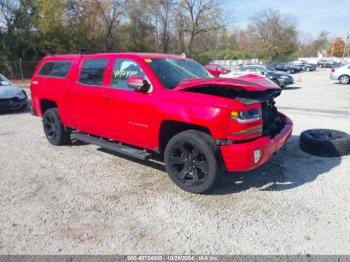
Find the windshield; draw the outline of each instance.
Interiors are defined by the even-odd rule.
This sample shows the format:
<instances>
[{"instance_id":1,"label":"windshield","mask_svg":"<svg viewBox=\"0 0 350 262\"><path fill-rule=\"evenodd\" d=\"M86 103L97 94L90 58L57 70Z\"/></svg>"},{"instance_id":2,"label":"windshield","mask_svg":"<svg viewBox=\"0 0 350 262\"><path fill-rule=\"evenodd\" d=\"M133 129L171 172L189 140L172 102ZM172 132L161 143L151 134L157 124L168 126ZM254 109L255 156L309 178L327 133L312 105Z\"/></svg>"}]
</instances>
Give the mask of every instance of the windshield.
<instances>
[{"instance_id":1,"label":"windshield","mask_svg":"<svg viewBox=\"0 0 350 262\"><path fill-rule=\"evenodd\" d=\"M180 81L186 79L212 78L213 77L203 66L196 62L192 60L188 59L154 59L149 63L152 69L164 86L164 87L168 89L172 89L177 86Z\"/></svg>"},{"instance_id":2,"label":"windshield","mask_svg":"<svg viewBox=\"0 0 350 262\"><path fill-rule=\"evenodd\" d=\"M11 85L11 82L5 77L1 74L0 75L0 82L3 82L1 81L6 82L8 83L5 85Z\"/></svg>"}]
</instances>

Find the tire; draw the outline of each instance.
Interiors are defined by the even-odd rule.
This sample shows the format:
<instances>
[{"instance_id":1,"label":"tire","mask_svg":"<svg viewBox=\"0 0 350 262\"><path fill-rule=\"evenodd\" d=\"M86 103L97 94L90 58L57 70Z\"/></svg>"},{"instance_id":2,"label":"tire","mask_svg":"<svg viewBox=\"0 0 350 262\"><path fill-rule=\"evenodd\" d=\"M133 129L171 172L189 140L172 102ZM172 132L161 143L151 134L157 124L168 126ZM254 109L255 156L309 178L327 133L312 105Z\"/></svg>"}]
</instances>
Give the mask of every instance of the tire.
<instances>
[{"instance_id":1,"label":"tire","mask_svg":"<svg viewBox=\"0 0 350 262\"><path fill-rule=\"evenodd\" d=\"M312 71L311 70L311 68L310 67L306 67L305 71L306 70L308 72Z\"/></svg>"},{"instance_id":2,"label":"tire","mask_svg":"<svg viewBox=\"0 0 350 262\"><path fill-rule=\"evenodd\" d=\"M339 78L339 83L342 84L349 84L350 82L350 76L348 75L341 75Z\"/></svg>"},{"instance_id":3,"label":"tire","mask_svg":"<svg viewBox=\"0 0 350 262\"><path fill-rule=\"evenodd\" d=\"M300 138L300 147L303 151L313 155L327 157L337 157L346 155L350 153L350 136L346 133L341 131L326 129L313 129L302 132Z\"/></svg>"},{"instance_id":4,"label":"tire","mask_svg":"<svg viewBox=\"0 0 350 262\"><path fill-rule=\"evenodd\" d=\"M288 69L287 72L288 74L292 74L292 70Z\"/></svg>"},{"instance_id":5,"label":"tire","mask_svg":"<svg viewBox=\"0 0 350 262\"><path fill-rule=\"evenodd\" d=\"M177 186L185 191L193 193L204 193L211 189L215 184L222 173L223 169L217 148L213 139L206 133L195 130L188 130L180 133L171 138L165 148L164 159L166 169L171 179Z\"/></svg>"},{"instance_id":6,"label":"tire","mask_svg":"<svg viewBox=\"0 0 350 262\"><path fill-rule=\"evenodd\" d=\"M70 144L71 142L70 133L63 125L60 119L57 108L53 108L46 110L43 116L43 126L45 134L49 142L54 145L63 145Z\"/></svg>"}]
</instances>

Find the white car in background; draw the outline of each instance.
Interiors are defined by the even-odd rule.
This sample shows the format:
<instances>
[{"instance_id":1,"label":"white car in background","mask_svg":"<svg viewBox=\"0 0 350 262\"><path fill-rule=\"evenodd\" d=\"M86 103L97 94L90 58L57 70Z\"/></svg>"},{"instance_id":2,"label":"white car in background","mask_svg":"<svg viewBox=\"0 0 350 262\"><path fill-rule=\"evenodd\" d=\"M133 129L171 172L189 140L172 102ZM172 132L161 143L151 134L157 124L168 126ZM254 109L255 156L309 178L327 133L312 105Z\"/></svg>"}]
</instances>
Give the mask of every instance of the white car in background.
<instances>
[{"instance_id":1,"label":"white car in background","mask_svg":"<svg viewBox=\"0 0 350 262\"><path fill-rule=\"evenodd\" d=\"M340 84L350 84L350 64L347 64L340 67L334 68L332 68L332 71L330 75L330 79L334 80L338 80Z\"/></svg>"}]
</instances>

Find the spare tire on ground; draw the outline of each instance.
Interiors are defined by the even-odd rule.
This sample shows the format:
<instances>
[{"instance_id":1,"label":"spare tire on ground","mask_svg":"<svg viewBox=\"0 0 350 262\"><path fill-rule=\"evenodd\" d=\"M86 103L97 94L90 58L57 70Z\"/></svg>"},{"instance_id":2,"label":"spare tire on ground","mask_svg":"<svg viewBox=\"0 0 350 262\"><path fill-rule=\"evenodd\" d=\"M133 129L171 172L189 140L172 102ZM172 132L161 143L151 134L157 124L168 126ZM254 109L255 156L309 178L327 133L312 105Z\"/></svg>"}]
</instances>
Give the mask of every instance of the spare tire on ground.
<instances>
[{"instance_id":1,"label":"spare tire on ground","mask_svg":"<svg viewBox=\"0 0 350 262\"><path fill-rule=\"evenodd\" d=\"M327 157L337 157L346 155L350 153L350 135L344 132L335 130L325 129L313 129L309 130L303 131L300 137L300 147L303 151L313 155Z\"/></svg>"}]
</instances>

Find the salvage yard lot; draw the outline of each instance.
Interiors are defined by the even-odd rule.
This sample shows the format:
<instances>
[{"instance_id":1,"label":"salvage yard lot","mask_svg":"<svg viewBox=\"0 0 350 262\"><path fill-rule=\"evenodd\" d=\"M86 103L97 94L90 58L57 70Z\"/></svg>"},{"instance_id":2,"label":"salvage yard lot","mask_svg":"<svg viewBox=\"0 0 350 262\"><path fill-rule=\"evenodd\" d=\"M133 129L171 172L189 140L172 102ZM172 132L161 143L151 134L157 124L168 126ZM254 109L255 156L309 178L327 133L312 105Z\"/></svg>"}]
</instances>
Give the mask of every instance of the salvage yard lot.
<instances>
[{"instance_id":1,"label":"salvage yard lot","mask_svg":"<svg viewBox=\"0 0 350 262\"><path fill-rule=\"evenodd\" d=\"M299 135L304 130L312 128L327 128L338 129L350 133L350 85L345 86L336 84L328 78L329 70L319 70L314 72L300 74L300 81L285 90L277 100L277 106L295 122L293 135L287 146L262 167L252 172L236 174L227 174L210 194L204 195L189 194L176 187L167 176L163 164L156 161L141 162L112 154L92 145L76 144L71 146L55 147L48 143L43 132L40 119L32 116L27 112L0 115L0 254L217 254L350 254L350 157L336 158L324 158L312 156L302 152L298 146Z\"/></svg>"}]
</instances>

